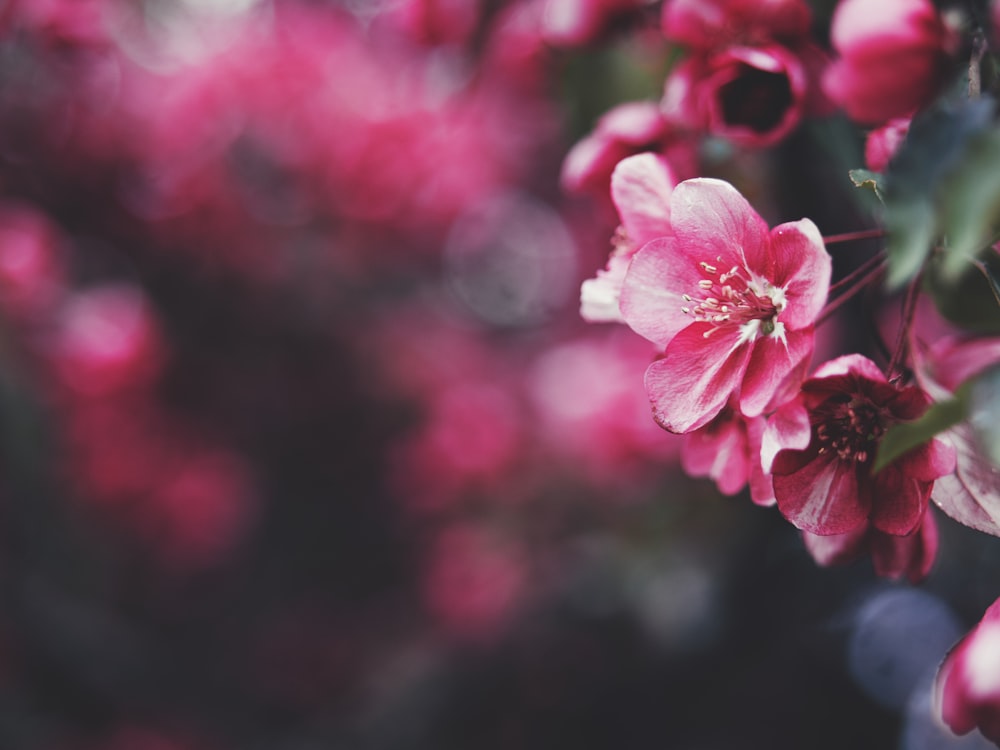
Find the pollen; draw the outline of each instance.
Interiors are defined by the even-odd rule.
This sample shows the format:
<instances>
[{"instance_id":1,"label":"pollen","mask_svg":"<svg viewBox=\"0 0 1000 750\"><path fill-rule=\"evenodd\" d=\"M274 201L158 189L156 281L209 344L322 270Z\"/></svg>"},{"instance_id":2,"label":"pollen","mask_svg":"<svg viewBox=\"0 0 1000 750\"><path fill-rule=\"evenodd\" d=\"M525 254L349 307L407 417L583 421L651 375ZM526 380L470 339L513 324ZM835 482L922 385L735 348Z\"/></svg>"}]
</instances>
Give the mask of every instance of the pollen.
<instances>
[{"instance_id":1,"label":"pollen","mask_svg":"<svg viewBox=\"0 0 1000 750\"><path fill-rule=\"evenodd\" d=\"M742 330L742 335L767 336L774 335L778 329L777 316L785 306L784 290L772 286L745 268L735 265L719 276L717 264L699 260L698 265L704 276L696 282L696 287L691 294L683 294L684 301L695 303L681 308L683 313L692 315L697 320L713 324L713 328L736 326ZM760 321L759 325L747 327L752 321ZM717 260L722 261L721 255Z\"/></svg>"},{"instance_id":2,"label":"pollen","mask_svg":"<svg viewBox=\"0 0 1000 750\"><path fill-rule=\"evenodd\" d=\"M879 440L886 431L889 418L885 409L877 406L864 396L856 396L849 402L832 404L822 413L816 415L820 422L816 424L814 433L818 454L835 453L840 460L858 464L867 464L873 456Z\"/></svg>"}]
</instances>

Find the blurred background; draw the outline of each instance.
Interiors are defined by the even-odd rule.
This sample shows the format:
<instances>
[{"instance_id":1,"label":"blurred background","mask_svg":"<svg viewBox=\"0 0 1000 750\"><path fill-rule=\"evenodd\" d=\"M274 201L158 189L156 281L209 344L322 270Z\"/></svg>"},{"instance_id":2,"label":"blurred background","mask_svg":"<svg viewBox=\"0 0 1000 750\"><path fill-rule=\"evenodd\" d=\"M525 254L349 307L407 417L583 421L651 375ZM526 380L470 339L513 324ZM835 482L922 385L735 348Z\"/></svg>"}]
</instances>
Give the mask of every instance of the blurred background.
<instances>
[{"instance_id":1,"label":"blurred background","mask_svg":"<svg viewBox=\"0 0 1000 750\"><path fill-rule=\"evenodd\" d=\"M605 172L568 174L566 156L616 104L658 98L679 51L658 32L659 5L646 1L464 0L0 0L0 748L14 750L368 750L851 748L983 747L977 737L955 742L930 718L928 678L948 648L999 594L1000 543L940 517L941 551L929 580L919 587L878 580L867 563L820 569L780 514L680 471L680 439L654 425L641 381L653 346L620 324L588 325L579 318L579 284L604 265L617 223ZM871 214L845 175L862 161L863 133L832 113L802 125L779 143L749 151L709 137L688 149L680 176L715 175L734 182L771 224L809 215L826 235L871 227ZM828 325L828 349L867 348L872 311L861 301ZM835 273L844 274L877 246L859 242L835 256ZM813 29L823 45L833 3L815 3Z\"/></svg>"}]
</instances>

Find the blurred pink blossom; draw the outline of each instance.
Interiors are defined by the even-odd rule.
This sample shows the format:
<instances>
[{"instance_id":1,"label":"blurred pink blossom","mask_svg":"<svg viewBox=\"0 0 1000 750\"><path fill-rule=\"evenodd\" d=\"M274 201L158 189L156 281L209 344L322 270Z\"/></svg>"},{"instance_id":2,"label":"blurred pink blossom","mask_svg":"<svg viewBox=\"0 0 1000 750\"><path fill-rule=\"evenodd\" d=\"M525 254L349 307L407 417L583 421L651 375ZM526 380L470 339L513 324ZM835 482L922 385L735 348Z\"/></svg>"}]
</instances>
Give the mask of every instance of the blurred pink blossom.
<instances>
[{"instance_id":1,"label":"blurred pink blossom","mask_svg":"<svg viewBox=\"0 0 1000 750\"><path fill-rule=\"evenodd\" d=\"M834 13L831 29L831 41L839 56L825 74L823 85L830 98L845 109L849 117L861 123L880 125L894 118L907 117L928 103L940 89L950 71L952 53L956 43L953 32L946 26L934 5L928 0L884 0L875 4L860 0L841 0Z\"/></svg>"},{"instance_id":2,"label":"blurred pink blossom","mask_svg":"<svg viewBox=\"0 0 1000 750\"><path fill-rule=\"evenodd\" d=\"M957 734L964 735L976 729L995 744L1000 744L1000 599L987 609L981 620L948 654L938 671L935 684L935 710L947 726Z\"/></svg>"}]
</instances>

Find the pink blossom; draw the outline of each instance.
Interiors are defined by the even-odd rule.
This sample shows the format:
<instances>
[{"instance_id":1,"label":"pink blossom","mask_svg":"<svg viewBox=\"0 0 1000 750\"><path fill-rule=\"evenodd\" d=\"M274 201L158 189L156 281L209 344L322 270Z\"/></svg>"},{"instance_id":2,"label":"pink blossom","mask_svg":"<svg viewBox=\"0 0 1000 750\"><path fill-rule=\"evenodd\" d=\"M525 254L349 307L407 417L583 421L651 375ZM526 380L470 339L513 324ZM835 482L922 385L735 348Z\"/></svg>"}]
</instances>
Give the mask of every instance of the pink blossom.
<instances>
[{"instance_id":1,"label":"pink blossom","mask_svg":"<svg viewBox=\"0 0 1000 750\"><path fill-rule=\"evenodd\" d=\"M953 471L955 464L954 449L936 438L908 452L876 474L872 470L879 441L892 424L919 418L931 403L929 397L917 386L902 387L889 382L873 362L859 354L850 354L824 364L805 382L797 399L781 407L765 438L765 468L770 465L778 508L796 527L817 535L847 534L871 527L883 533L901 536L913 533L923 519L935 480Z\"/></svg>"},{"instance_id":2,"label":"pink blossom","mask_svg":"<svg viewBox=\"0 0 1000 750\"><path fill-rule=\"evenodd\" d=\"M961 735L978 728L981 733L996 744L1000 744L1000 600L996 600L986 611L980 623L951 650L938 671L935 686L935 710L952 731Z\"/></svg>"},{"instance_id":3,"label":"pink blossom","mask_svg":"<svg viewBox=\"0 0 1000 750\"><path fill-rule=\"evenodd\" d=\"M966 420L941 435L955 446L956 464L954 473L939 478L931 498L945 513L958 522L994 536L1000 536L1000 469L986 455L971 423ZM942 323L935 315L931 320L918 318L913 345L914 370L921 385L935 400L948 400L960 386L1000 362L1000 338L959 335L953 331L941 332ZM932 343L925 347L920 339L931 339Z\"/></svg>"},{"instance_id":4,"label":"pink blossom","mask_svg":"<svg viewBox=\"0 0 1000 750\"><path fill-rule=\"evenodd\" d=\"M665 87L664 107L669 115L688 125L734 141L743 145L757 147L770 145L782 139L802 121L810 90L809 72L799 57L784 46L774 44L760 47L730 46L704 56L692 57L673 72Z\"/></svg>"},{"instance_id":5,"label":"pink blossom","mask_svg":"<svg viewBox=\"0 0 1000 750\"><path fill-rule=\"evenodd\" d=\"M618 105L603 115L592 132L574 145L564 159L560 178L563 189L572 193L593 191L606 196L611 175L618 163L629 156L645 152L664 154L676 174L696 174L694 153L690 145L678 140L678 135L665 118L657 103L638 101Z\"/></svg>"},{"instance_id":6,"label":"pink blossom","mask_svg":"<svg viewBox=\"0 0 1000 750\"><path fill-rule=\"evenodd\" d=\"M596 41L617 22L639 14L642 9L651 5L650 0L544 0L541 28L543 38L550 44L558 46L572 46L583 45Z\"/></svg>"},{"instance_id":7,"label":"pink blossom","mask_svg":"<svg viewBox=\"0 0 1000 750\"><path fill-rule=\"evenodd\" d=\"M396 23L406 33L418 42L428 45L449 44L464 44L471 39L480 21L481 5L477 0L404 0L388 10L385 16Z\"/></svg>"},{"instance_id":8,"label":"pink blossom","mask_svg":"<svg viewBox=\"0 0 1000 750\"><path fill-rule=\"evenodd\" d=\"M865 161L868 169L878 172L883 172L902 144L910 127L910 118L903 117L891 120L883 126L870 132L865 142Z\"/></svg>"},{"instance_id":9,"label":"pink blossom","mask_svg":"<svg viewBox=\"0 0 1000 750\"><path fill-rule=\"evenodd\" d=\"M159 376L166 354L158 324L150 305L141 289L127 284L109 284L79 293L67 299L59 315L56 329L47 343L47 353L62 382L73 391L88 396L101 396L148 385Z\"/></svg>"},{"instance_id":10,"label":"pink blossom","mask_svg":"<svg viewBox=\"0 0 1000 750\"><path fill-rule=\"evenodd\" d=\"M808 219L782 224L769 231L766 223L730 184L716 179L695 179L680 183L671 195L670 212L673 236L652 240L635 254L625 278L621 301L622 315L631 328L665 349L664 356L646 369L645 382L656 420L667 430L684 433L705 425L717 415L733 395L741 412L749 417L760 415L777 395L784 396L803 375L813 348L813 322L826 301L832 264L816 226Z\"/></svg>"},{"instance_id":11,"label":"pink blossom","mask_svg":"<svg viewBox=\"0 0 1000 750\"><path fill-rule=\"evenodd\" d=\"M691 0L666 0L662 10L662 28L667 39L695 48L713 48L728 45L740 41L744 43L763 42L782 39L795 40L805 37L810 31L811 13L808 5L801 0Z\"/></svg>"},{"instance_id":12,"label":"pink blossom","mask_svg":"<svg viewBox=\"0 0 1000 750\"><path fill-rule=\"evenodd\" d=\"M665 160L651 152L635 155L622 160L614 170L611 180L612 199L618 211L621 223L613 240L614 249L604 270L598 272L595 278L584 281L581 287L581 316L589 322L624 322L619 307L621 288L629 262L640 247L650 240L671 234L669 211L670 196L676 181Z\"/></svg>"},{"instance_id":13,"label":"pink blossom","mask_svg":"<svg viewBox=\"0 0 1000 750\"><path fill-rule=\"evenodd\" d=\"M675 465L681 439L658 428L649 417L649 403L641 382L635 374L650 361L651 344L623 327L607 327L578 339L558 342L551 345L533 362L528 383L537 414L534 431L543 437L546 451L552 455L547 464L564 463L575 476L585 476L588 483L619 488L650 476L661 477L664 469Z\"/></svg>"},{"instance_id":14,"label":"pink blossom","mask_svg":"<svg viewBox=\"0 0 1000 750\"><path fill-rule=\"evenodd\" d=\"M0 206L0 310L15 319L37 318L49 309L63 292L63 270L57 254L58 240L56 232L45 217L26 206L11 204Z\"/></svg>"},{"instance_id":15,"label":"pink blossom","mask_svg":"<svg viewBox=\"0 0 1000 750\"><path fill-rule=\"evenodd\" d=\"M443 627L455 636L474 639L487 639L497 634L511 618L529 586L529 571L525 552L515 542L504 540L486 528L470 523L458 523L442 530L434 541L427 558L423 584L426 605Z\"/></svg>"},{"instance_id":16,"label":"pink blossom","mask_svg":"<svg viewBox=\"0 0 1000 750\"><path fill-rule=\"evenodd\" d=\"M938 546L938 532L933 513L928 505L922 521L916 530L905 536L887 534L869 523L846 533L824 536L802 531L806 548L819 565L828 566L847 564L866 555L870 555L875 572L879 576L891 579L905 578L915 584L926 578L935 560Z\"/></svg>"},{"instance_id":17,"label":"pink blossom","mask_svg":"<svg viewBox=\"0 0 1000 750\"><path fill-rule=\"evenodd\" d=\"M681 455L681 465L689 476L711 478L723 494L734 495L749 484L751 497L757 505L773 505L774 499L770 479L764 472L761 462L761 443L766 421L762 416L747 418L731 405L727 405L714 419L704 426L685 435Z\"/></svg>"},{"instance_id":18,"label":"pink blossom","mask_svg":"<svg viewBox=\"0 0 1000 750\"><path fill-rule=\"evenodd\" d=\"M949 71L951 50L954 45L953 37L930 0L881 0L877 3L860 0L842 0L834 13L831 30L831 42L840 56L827 71L822 84L830 98L842 106L850 117L858 122L880 124L894 118L908 116L929 102L938 91Z\"/></svg>"},{"instance_id":19,"label":"pink blossom","mask_svg":"<svg viewBox=\"0 0 1000 750\"><path fill-rule=\"evenodd\" d=\"M827 57L808 37L811 20L809 8L800 0L771 0L762 4L738 0L712 0L703 3L690 0L674 0L663 5L663 30L668 39L688 46L693 54L667 78L662 105L668 119L750 146L766 146L778 142L796 127L805 114L824 114L828 104L817 94L819 77Z\"/></svg>"}]
</instances>

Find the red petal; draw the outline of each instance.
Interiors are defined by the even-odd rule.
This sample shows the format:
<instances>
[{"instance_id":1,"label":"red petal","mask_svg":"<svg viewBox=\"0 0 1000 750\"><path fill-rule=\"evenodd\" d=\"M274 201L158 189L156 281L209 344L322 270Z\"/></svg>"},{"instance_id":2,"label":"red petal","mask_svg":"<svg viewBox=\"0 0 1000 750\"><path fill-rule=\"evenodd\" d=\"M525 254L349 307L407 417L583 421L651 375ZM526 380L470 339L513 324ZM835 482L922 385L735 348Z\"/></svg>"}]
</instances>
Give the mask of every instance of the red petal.
<instances>
[{"instance_id":1,"label":"red petal","mask_svg":"<svg viewBox=\"0 0 1000 750\"><path fill-rule=\"evenodd\" d=\"M870 489L867 482L859 480L857 467L852 463L838 459L835 454L817 455L811 452L783 451L776 457L772 470L775 494L778 506L783 515L798 528L815 534L826 535L847 533L866 523L871 504Z\"/></svg>"}]
</instances>

